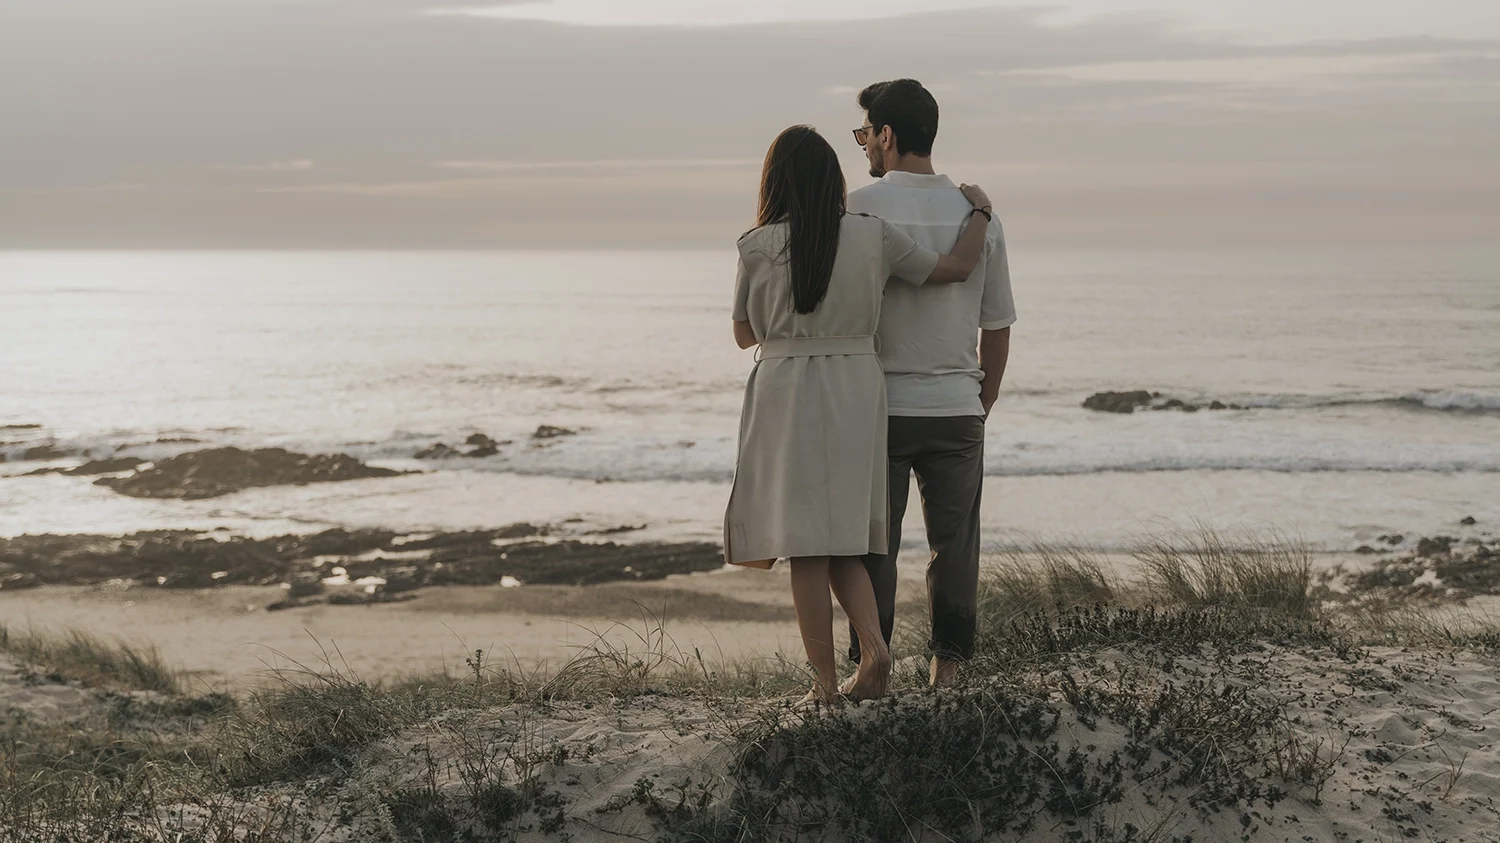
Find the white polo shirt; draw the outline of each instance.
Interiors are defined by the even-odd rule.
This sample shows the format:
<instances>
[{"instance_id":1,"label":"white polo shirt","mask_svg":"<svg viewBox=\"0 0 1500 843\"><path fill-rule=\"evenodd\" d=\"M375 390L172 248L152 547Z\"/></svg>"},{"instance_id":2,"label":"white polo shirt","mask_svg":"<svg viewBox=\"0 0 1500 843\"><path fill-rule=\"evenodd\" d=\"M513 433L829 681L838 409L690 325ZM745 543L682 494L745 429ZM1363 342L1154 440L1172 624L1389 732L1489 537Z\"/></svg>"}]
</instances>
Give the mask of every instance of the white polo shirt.
<instances>
[{"instance_id":1,"label":"white polo shirt","mask_svg":"<svg viewBox=\"0 0 1500 843\"><path fill-rule=\"evenodd\" d=\"M914 286L901 283L887 284L878 331L880 359L886 373L890 416L949 417L984 415L978 392L983 376L978 357L978 331L1004 329L1016 321L1003 229L998 218L990 224L982 257L972 276L963 284ZM891 172L879 181L849 194L848 210L882 218L908 233L918 244L943 254L951 252L970 218L972 206L948 176Z\"/></svg>"}]
</instances>

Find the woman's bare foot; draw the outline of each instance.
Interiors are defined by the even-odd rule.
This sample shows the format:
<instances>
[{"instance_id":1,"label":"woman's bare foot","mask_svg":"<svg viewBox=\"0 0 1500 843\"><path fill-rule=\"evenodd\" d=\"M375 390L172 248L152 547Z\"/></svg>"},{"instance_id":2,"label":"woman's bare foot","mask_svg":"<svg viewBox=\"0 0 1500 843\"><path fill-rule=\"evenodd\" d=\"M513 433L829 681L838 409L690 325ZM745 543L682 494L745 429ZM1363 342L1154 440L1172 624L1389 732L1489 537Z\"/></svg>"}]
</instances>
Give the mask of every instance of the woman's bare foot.
<instances>
[{"instance_id":1,"label":"woman's bare foot","mask_svg":"<svg viewBox=\"0 0 1500 843\"><path fill-rule=\"evenodd\" d=\"M886 695L894 665L889 650L882 653L867 653L862 656L858 670L854 676L849 679L841 690L850 698L857 701L878 699Z\"/></svg>"},{"instance_id":2,"label":"woman's bare foot","mask_svg":"<svg viewBox=\"0 0 1500 843\"><path fill-rule=\"evenodd\" d=\"M817 705L831 707L845 700L847 696L840 690L831 690L815 684L809 692L796 704L797 708L811 707Z\"/></svg>"}]
</instances>

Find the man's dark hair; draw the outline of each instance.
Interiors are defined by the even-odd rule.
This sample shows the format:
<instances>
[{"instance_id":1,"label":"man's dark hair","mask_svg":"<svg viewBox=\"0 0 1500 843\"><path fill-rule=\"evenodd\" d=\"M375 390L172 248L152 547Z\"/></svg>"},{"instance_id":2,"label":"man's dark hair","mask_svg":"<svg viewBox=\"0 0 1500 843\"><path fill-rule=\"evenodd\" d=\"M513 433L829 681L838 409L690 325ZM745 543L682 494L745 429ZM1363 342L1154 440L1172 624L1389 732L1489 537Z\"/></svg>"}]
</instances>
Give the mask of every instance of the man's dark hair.
<instances>
[{"instance_id":1,"label":"man's dark hair","mask_svg":"<svg viewBox=\"0 0 1500 843\"><path fill-rule=\"evenodd\" d=\"M868 113L869 120L876 132L889 125L895 134L898 153L930 156L938 128L939 112L937 101L920 82L912 79L900 79L872 84L858 95L859 106Z\"/></svg>"}]
</instances>

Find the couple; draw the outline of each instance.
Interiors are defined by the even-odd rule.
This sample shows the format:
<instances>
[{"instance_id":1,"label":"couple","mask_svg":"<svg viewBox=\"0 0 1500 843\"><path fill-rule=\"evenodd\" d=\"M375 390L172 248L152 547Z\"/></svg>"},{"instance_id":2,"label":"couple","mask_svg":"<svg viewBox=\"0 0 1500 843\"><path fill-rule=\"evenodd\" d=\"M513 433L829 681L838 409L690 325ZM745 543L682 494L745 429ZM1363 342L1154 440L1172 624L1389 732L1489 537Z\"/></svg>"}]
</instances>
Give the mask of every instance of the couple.
<instances>
[{"instance_id":1,"label":"couple","mask_svg":"<svg viewBox=\"0 0 1500 843\"><path fill-rule=\"evenodd\" d=\"M937 101L917 81L905 79L871 85L858 96L865 124L854 133L879 181L848 196L838 158L826 140L809 126L790 127L773 142L764 162L757 227L741 237L732 327L740 348L759 346L743 404L736 475L725 519L725 554L731 564L762 568L788 557L798 626L817 678L809 700L870 699L884 695L893 665L889 646L894 620L897 556L911 473L917 473L931 553L927 574L932 621L931 683L949 684L974 647L984 424L1003 378L1014 314L1003 235L984 192L934 173L930 158L938 123ZM835 667L830 588L850 621L855 675L840 687Z\"/></svg>"}]
</instances>

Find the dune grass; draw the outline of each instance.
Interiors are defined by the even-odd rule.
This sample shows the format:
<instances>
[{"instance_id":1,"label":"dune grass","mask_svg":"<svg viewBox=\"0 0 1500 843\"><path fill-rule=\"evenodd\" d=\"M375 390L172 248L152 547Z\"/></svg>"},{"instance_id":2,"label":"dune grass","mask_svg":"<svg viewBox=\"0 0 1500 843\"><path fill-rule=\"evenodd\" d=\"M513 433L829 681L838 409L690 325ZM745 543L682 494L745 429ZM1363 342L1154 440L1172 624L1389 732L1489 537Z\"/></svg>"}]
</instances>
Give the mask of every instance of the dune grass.
<instances>
[{"instance_id":1,"label":"dune grass","mask_svg":"<svg viewBox=\"0 0 1500 843\"><path fill-rule=\"evenodd\" d=\"M1201 525L1192 530L1146 539L1134 555L1144 567L1146 588L1155 604L1191 607L1221 607L1270 611L1291 617L1308 618L1314 613L1313 583L1311 553L1303 544L1275 534L1244 533L1232 535Z\"/></svg>"},{"instance_id":2,"label":"dune grass","mask_svg":"<svg viewBox=\"0 0 1500 843\"><path fill-rule=\"evenodd\" d=\"M43 673L80 682L86 686L119 690L143 690L171 694L179 693L183 686L180 672L166 664L155 647L141 647L121 642L109 642L90 634L76 630L55 634L15 630L5 623L0 623L0 651Z\"/></svg>"},{"instance_id":3,"label":"dune grass","mask_svg":"<svg viewBox=\"0 0 1500 843\"><path fill-rule=\"evenodd\" d=\"M814 821L877 839L895 839L913 821L954 840L1019 829L1021 818L1043 814L1078 817L1088 839L1129 839L1097 824L1096 808L1124 798L1115 781L1153 769L1194 779L1207 803L1270 798L1265 781L1317 782L1333 764L1263 701L1195 679L1164 688L1128 671L1086 678L1083 666L1112 651L1144 652L1152 663L1238 653L1275 643L1343 658L1360 645L1401 643L1500 650L1500 626L1357 608L1327 608L1316 595L1308 551L1279 537L1225 536L1203 529L1141 543L1138 579L1122 581L1104 555L1086 550L1038 546L987 559L979 594L980 641L957 689L941 695L903 693L860 718L793 718L775 706L738 727L741 751L726 778L666 797L660 783L645 782L631 798L663 823L664 835L683 840L749 840ZM556 671L531 671L472 650L463 669L389 683L364 682L332 651L318 664L279 671L279 682L236 703L184 708L195 726L167 731L115 713L88 724L61 728L14 719L0 722L0 843L36 840L317 840L323 831L304 804L267 795L315 781L318 793L336 794L371 744L464 711L540 711L561 700L592 704L650 696L693 697L745 719L748 701L799 695L809 682L805 666L783 659L737 662L675 645L662 619L644 612L637 622L607 629ZM448 839L484 818L531 816L558 808L529 782L504 777L476 740L465 744L467 803L429 787L403 790L339 809L380 813L402 841ZM0 649L44 670L106 688L179 692L182 680L154 652L81 635L20 635L0 624ZM1083 720L1112 719L1134 735L1131 751L1111 760L1070 756L1057 742L1047 698L1063 699ZM897 656L924 654L926 623L911 618L896 640ZM1215 734L1212 754L1177 740L1186 734ZM991 753L977 768L958 750L981 746ZM924 680L916 673L898 678L897 691L914 691ZM477 839L506 840L513 826L496 826Z\"/></svg>"}]
</instances>

